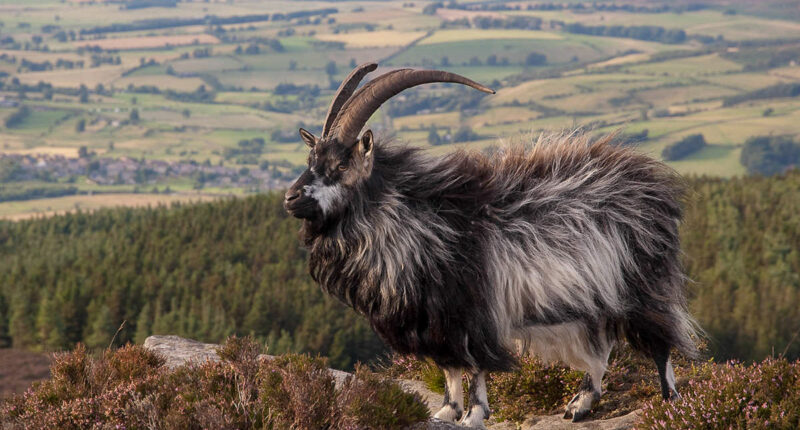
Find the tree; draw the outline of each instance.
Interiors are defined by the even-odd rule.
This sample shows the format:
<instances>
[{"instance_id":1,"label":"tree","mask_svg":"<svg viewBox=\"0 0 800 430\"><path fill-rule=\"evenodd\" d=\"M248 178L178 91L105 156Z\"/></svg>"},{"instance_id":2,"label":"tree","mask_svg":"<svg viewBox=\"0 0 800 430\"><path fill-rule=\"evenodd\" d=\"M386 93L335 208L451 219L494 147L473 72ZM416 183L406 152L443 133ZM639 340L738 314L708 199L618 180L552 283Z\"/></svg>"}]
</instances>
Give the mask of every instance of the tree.
<instances>
[{"instance_id":1,"label":"tree","mask_svg":"<svg viewBox=\"0 0 800 430\"><path fill-rule=\"evenodd\" d=\"M434 146L439 145L443 142L437 131L436 127L432 125L429 130L428 137L427 139L429 144Z\"/></svg>"},{"instance_id":2,"label":"tree","mask_svg":"<svg viewBox=\"0 0 800 430\"><path fill-rule=\"evenodd\" d=\"M86 122L85 118L81 118L77 121L75 129L77 131L75 132L81 133L85 131L86 123Z\"/></svg>"},{"instance_id":3,"label":"tree","mask_svg":"<svg viewBox=\"0 0 800 430\"><path fill-rule=\"evenodd\" d=\"M792 138L787 136L756 136L748 139L743 146L740 158L741 162L751 174L771 175L780 173L793 166L800 166L800 144L794 142Z\"/></svg>"},{"instance_id":4,"label":"tree","mask_svg":"<svg viewBox=\"0 0 800 430\"><path fill-rule=\"evenodd\" d=\"M535 52L531 52L526 56L525 63L526 66L538 66L546 64L546 55Z\"/></svg>"},{"instance_id":5,"label":"tree","mask_svg":"<svg viewBox=\"0 0 800 430\"><path fill-rule=\"evenodd\" d=\"M83 84L81 84L79 88L79 102L82 103L88 103L89 99L89 92L87 87Z\"/></svg>"},{"instance_id":6,"label":"tree","mask_svg":"<svg viewBox=\"0 0 800 430\"><path fill-rule=\"evenodd\" d=\"M338 70L336 63L334 61L330 61L326 64L325 69L325 73L330 77L331 77L337 74Z\"/></svg>"},{"instance_id":7,"label":"tree","mask_svg":"<svg viewBox=\"0 0 800 430\"><path fill-rule=\"evenodd\" d=\"M453 142L464 142L477 140L480 137L468 126L464 125L455 132L453 136Z\"/></svg>"},{"instance_id":8,"label":"tree","mask_svg":"<svg viewBox=\"0 0 800 430\"><path fill-rule=\"evenodd\" d=\"M80 148L79 146L78 154L79 158L88 158L92 156L93 154L88 150L87 146L81 146Z\"/></svg>"},{"instance_id":9,"label":"tree","mask_svg":"<svg viewBox=\"0 0 800 430\"><path fill-rule=\"evenodd\" d=\"M674 161L682 159L700 150L706 146L706 142L702 134L693 134L695 135L690 135L675 143L669 145L664 148L662 152L662 157L668 161Z\"/></svg>"},{"instance_id":10,"label":"tree","mask_svg":"<svg viewBox=\"0 0 800 430\"><path fill-rule=\"evenodd\" d=\"M187 108L184 108L182 112L182 116L185 118L190 118L191 114L191 110Z\"/></svg>"},{"instance_id":11,"label":"tree","mask_svg":"<svg viewBox=\"0 0 800 430\"><path fill-rule=\"evenodd\" d=\"M0 348L7 348L11 347L12 337L11 339L9 328L9 311L8 304L4 296L0 293Z\"/></svg>"},{"instance_id":12,"label":"tree","mask_svg":"<svg viewBox=\"0 0 800 430\"><path fill-rule=\"evenodd\" d=\"M112 341L112 339L119 325L115 323L109 308L104 304L98 305L92 302L89 307L93 310L89 312L94 316L88 328L88 334L85 339L87 347L92 348L106 348Z\"/></svg>"},{"instance_id":13,"label":"tree","mask_svg":"<svg viewBox=\"0 0 800 430\"><path fill-rule=\"evenodd\" d=\"M134 108L135 109L132 109L129 116L129 120L133 123L135 124L139 122L140 118L138 109Z\"/></svg>"}]
</instances>

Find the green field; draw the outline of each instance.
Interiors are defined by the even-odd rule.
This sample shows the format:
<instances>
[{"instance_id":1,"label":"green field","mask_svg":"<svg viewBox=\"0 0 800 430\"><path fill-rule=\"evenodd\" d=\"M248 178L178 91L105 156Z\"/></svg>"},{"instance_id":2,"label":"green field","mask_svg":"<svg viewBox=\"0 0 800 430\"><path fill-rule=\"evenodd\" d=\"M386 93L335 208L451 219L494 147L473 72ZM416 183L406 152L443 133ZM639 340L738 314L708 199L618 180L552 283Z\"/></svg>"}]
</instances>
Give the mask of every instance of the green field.
<instances>
[{"instance_id":1,"label":"green field","mask_svg":"<svg viewBox=\"0 0 800 430\"><path fill-rule=\"evenodd\" d=\"M479 4L422 13L433 2L309 2L240 0L235 2L178 2L175 7L127 9L115 3L41 0L2 2L0 57L0 101L24 104L31 113L12 127L0 127L0 150L10 154L52 154L75 157L82 145L101 156L204 162L254 170L262 162L291 166L305 162L305 147L297 142L273 142L273 132L294 133L298 126L313 127L321 123L334 88L355 63L379 61L383 72L396 67L438 68L453 71L494 87L498 93L464 106L452 85L410 90L407 95L432 102L431 107L404 108L403 100L389 102L390 108L372 118L375 131L426 147L431 127L444 136L469 126L477 140L437 145L432 152L443 153L458 147L482 149L525 133L586 127L593 132L648 133L640 148L658 157L664 147L691 134L702 133L710 146L672 165L681 172L727 177L746 173L739 161L742 143L751 135L800 135L800 101L790 98L765 99L724 107L724 98L782 83L800 82L800 59L780 53L799 49L800 23L778 19L772 8L736 2L691 10L647 12L596 10L586 1L582 9L530 10L537 2L496 2L510 7L478 12ZM565 29L572 22L588 26L655 26L667 31L684 30L684 41L576 34ZM218 25L163 24L154 28L135 27L155 16L164 20L245 17L268 13L271 18ZM238 141L262 137L266 146L257 157L238 161L224 156ZM536 28L504 28L503 24L519 17L536 21ZM286 19L285 14L334 7L326 13ZM12 115L18 107L0 105L0 122ZM30 201L23 206L46 212L47 202ZM487 28L478 26L476 16L495 19ZM99 28L110 25L131 26L126 32ZM205 99L192 99L200 88L213 95ZM643 5L626 0L614 0L610 5ZM80 101L79 86L86 85L87 99ZM176 189L192 185L189 180L172 184ZM94 45L107 47L95 52L81 47ZM135 109L140 120L129 121ZM84 131L75 130L84 121Z\"/></svg>"}]
</instances>

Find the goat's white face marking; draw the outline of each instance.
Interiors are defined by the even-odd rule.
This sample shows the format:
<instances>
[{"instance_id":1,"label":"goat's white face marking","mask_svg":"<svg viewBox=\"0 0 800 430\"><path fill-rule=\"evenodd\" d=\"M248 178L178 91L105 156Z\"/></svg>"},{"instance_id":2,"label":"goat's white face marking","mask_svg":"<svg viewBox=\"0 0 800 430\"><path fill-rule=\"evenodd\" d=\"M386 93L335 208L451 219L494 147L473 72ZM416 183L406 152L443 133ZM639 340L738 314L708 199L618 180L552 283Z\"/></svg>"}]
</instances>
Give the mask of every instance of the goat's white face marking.
<instances>
[{"instance_id":1,"label":"goat's white face marking","mask_svg":"<svg viewBox=\"0 0 800 430\"><path fill-rule=\"evenodd\" d=\"M317 201L324 215L328 215L332 210L341 200L343 196L343 187L339 184L325 185L321 178L317 178L312 184L304 187L304 191L308 194L307 195Z\"/></svg>"}]
</instances>

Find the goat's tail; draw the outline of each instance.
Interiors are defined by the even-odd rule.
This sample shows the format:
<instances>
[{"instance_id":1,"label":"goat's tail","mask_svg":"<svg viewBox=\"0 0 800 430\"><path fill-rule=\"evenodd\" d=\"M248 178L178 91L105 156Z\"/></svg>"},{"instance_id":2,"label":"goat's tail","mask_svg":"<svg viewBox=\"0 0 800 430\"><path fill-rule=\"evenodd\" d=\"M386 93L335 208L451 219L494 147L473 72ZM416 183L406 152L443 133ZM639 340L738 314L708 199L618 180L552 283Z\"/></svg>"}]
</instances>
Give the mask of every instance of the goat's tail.
<instances>
[{"instance_id":1,"label":"goat's tail","mask_svg":"<svg viewBox=\"0 0 800 430\"><path fill-rule=\"evenodd\" d=\"M622 327L623 333L633 348L651 356L660 352L675 348L686 357L694 359L699 357L698 342L703 338L703 331L689 313L683 293L684 276L675 276L673 280L661 290L657 298L652 296L639 298L635 306L630 311Z\"/></svg>"}]
</instances>

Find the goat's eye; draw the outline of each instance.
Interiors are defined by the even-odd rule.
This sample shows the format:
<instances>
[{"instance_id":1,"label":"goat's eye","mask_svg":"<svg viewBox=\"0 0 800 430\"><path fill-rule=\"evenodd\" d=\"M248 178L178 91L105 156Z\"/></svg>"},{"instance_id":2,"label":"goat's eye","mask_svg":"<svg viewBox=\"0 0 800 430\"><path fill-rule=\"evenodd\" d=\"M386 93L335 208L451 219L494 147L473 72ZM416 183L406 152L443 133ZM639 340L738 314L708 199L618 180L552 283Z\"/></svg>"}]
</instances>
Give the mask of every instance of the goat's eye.
<instances>
[{"instance_id":1,"label":"goat's eye","mask_svg":"<svg viewBox=\"0 0 800 430\"><path fill-rule=\"evenodd\" d=\"M344 163L340 164L339 164L337 168L340 171L346 171L348 168L348 166Z\"/></svg>"}]
</instances>

